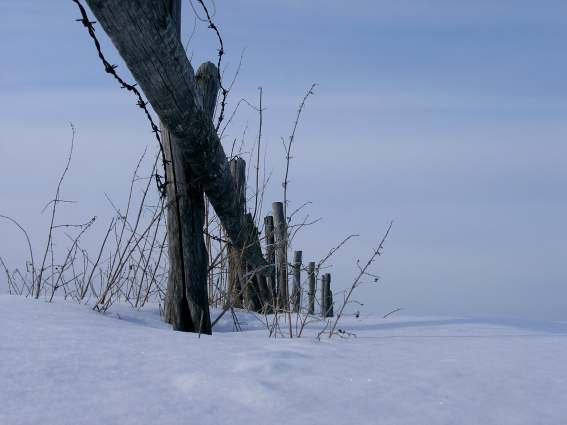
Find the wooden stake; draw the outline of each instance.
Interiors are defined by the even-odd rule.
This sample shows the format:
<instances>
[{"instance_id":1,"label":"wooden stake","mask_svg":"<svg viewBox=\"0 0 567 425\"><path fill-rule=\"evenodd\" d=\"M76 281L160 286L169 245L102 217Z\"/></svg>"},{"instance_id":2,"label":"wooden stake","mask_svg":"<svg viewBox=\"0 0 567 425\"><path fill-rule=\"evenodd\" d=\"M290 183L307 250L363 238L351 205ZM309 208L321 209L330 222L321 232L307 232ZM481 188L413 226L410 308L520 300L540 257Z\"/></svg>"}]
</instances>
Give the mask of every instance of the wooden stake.
<instances>
[{"instance_id":1,"label":"wooden stake","mask_svg":"<svg viewBox=\"0 0 567 425\"><path fill-rule=\"evenodd\" d=\"M246 272L246 266L242 259L240 250L231 245L228 250L229 256L229 269L228 273L229 283L229 303L234 307L243 307L248 308L247 301L250 301L250 297L246 300L246 291L241 287L242 281L246 279L244 275ZM246 198L245 194L246 188L246 163L244 159L238 157L232 159L229 163L229 168L235 183L234 189L236 194L237 204L236 208L239 214L243 216L246 209Z\"/></svg>"},{"instance_id":2,"label":"wooden stake","mask_svg":"<svg viewBox=\"0 0 567 425\"><path fill-rule=\"evenodd\" d=\"M276 298L277 294L275 266L275 250L274 227L274 221L273 216L268 215L264 219L265 244L266 246L266 259L270 269L266 275L268 287L271 289L271 304L274 309L277 304Z\"/></svg>"},{"instance_id":3,"label":"wooden stake","mask_svg":"<svg viewBox=\"0 0 567 425\"><path fill-rule=\"evenodd\" d=\"M315 308L315 301L316 285L315 266L315 262L309 262L308 267L308 283L309 287L308 292L308 314L314 314Z\"/></svg>"},{"instance_id":4,"label":"wooden stake","mask_svg":"<svg viewBox=\"0 0 567 425\"><path fill-rule=\"evenodd\" d=\"M331 274L327 272L325 281L326 287L325 291L326 299L326 316L324 317L332 317L334 316L333 307L333 297L331 287Z\"/></svg>"},{"instance_id":5,"label":"wooden stake","mask_svg":"<svg viewBox=\"0 0 567 425\"><path fill-rule=\"evenodd\" d=\"M298 313L301 307L301 277L302 255L302 251L294 251L293 270L293 279L292 296L293 312Z\"/></svg>"},{"instance_id":6,"label":"wooden stake","mask_svg":"<svg viewBox=\"0 0 567 425\"><path fill-rule=\"evenodd\" d=\"M288 272L287 265L287 224L284 215L283 202L274 202L272 205L272 211L274 219L275 253L276 270L277 280L277 306L279 310L289 310Z\"/></svg>"},{"instance_id":7,"label":"wooden stake","mask_svg":"<svg viewBox=\"0 0 567 425\"><path fill-rule=\"evenodd\" d=\"M327 293L326 295L327 287L327 274L323 274L321 278L321 289L320 294L321 298L320 302L321 306L321 315L324 319L326 317L327 305Z\"/></svg>"}]
</instances>

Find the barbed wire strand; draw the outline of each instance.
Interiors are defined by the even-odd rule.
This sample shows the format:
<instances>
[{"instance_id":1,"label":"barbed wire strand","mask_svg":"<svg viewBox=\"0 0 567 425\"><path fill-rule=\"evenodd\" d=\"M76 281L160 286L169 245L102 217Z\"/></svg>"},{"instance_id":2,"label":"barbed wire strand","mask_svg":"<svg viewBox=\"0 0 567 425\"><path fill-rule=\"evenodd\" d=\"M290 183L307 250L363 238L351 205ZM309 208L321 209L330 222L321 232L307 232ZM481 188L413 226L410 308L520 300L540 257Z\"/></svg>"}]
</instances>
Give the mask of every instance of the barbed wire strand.
<instances>
[{"instance_id":1,"label":"barbed wire strand","mask_svg":"<svg viewBox=\"0 0 567 425\"><path fill-rule=\"evenodd\" d=\"M134 94L137 98L137 104L144 112L150 124L152 130L159 145L163 168L164 175L163 180L157 172L155 175L156 185L161 196L165 197L168 180L166 167L167 163L163 145L160 136L160 131L153 119L147 107L148 103L144 99L136 84L128 84L116 71L117 65L111 64L106 58L102 51L101 45L96 35L94 25L97 21L91 21L88 16L84 7L79 0L72 0L78 7L82 17L76 21L81 22L88 32L95 45L99 57L105 68L105 72L109 74L125 89Z\"/></svg>"},{"instance_id":2,"label":"barbed wire strand","mask_svg":"<svg viewBox=\"0 0 567 425\"><path fill-rule=\"evenodd\" d=\"M229 91L222 83L221 66L222 58L224 54L224 44L219 30L217 26L213 21L213 19L208 9L203 0L196 0L201 6L206 16L206 19L209 25L208 27L215 32L219 42L218 57L217 67L218 77L219 82L222 94L222 98L220 104L220 111L217 123L216 128L217 134L223 120L227 101L226 101ZM201 19L196 12L194 8L193 9L198 18ZM215 4L213 1L213 7Z\"/></svg>"}]
</instances>

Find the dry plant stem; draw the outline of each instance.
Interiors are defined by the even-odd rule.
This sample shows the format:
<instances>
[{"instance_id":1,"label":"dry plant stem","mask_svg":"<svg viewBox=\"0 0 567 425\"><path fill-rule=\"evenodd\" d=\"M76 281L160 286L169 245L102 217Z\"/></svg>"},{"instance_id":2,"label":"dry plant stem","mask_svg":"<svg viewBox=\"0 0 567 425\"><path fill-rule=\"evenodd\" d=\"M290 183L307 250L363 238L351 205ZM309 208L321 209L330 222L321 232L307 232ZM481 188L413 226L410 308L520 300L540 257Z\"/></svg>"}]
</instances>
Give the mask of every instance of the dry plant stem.
<instances>
[{"instance_id":1,"label":"dry plant stem","mask_svg":"<svg viewBox=\"0 0 567 425\"><path fill-rule=\"evenodd\" d=\"M79 241L81 237L90 227L94 223L96 218L93 218L90 222L86 224L79 234L73 241L71 248L69 249L64 261L61 267L59 275L56 281L52 285L52 290L49 302L51 302L54 296L59 284L63 277L63 273L65 270L70 260L74 250L76 251L77 246ZM70 263L73 264L73 262Z\"/></svg>"},{"instance_id":2,"label":"dry plant stem","mask_svg":"<svg viewBox=\"0 0 567 425\"><path fill-rule=\"evenodd\" d=\"M287 193L289 182L289 173L291 157L291 149L295 138L296 132L306 101L309 96L314 94L313 90L317 84L313 84L304 96L299 106L290 137L287 146L284 142L286 153L286 169L283 184L283 219L286 224L288 220L287 215L287 203L288 205ZM285 285L286 299L284 303L285 309L287 312L289 328L289 335L291 339L293 335L291 320L291 312L289 308L289 293L287 290L288 285L287 278L288 251L289 241L289 236L287 227L286 225L283 246L283 259L279 262L285 264L285 272L281 272L280 276L286 279L278 279L280 285ZM277 298L280 302L282 301L281 296ZM278 292L280 292L278 287Z\"/></svg>"},{"instance_id":3,"label":"dry plant stem","mask_svg":"<svg viewBox=\"0 0 567 425\"><path fill-rule=\"evenodd\" d=\"M219 30L215 23L212 21L212 17L209 12L208 9L202 0L196 0L201 6L206 14L206 18L209 24L209 28L213 30L217 37L219 43L218 56L217 70L218 74L218 79L220 87L222 94L222 98L220 104L221 107L216 127L216 132L218 132L221 124L224 118L224 113L226 105L226 99L229 93L229 89L225 88L222 82L221 69L221 64L222 58L224 54L224 44Z\"/></svg>"},{"instance_id":4,"label":"dry plant stem","mask_svg":"<svg viewBox=\"0 0 567 425\"><path fill-rule=\"evenodd\" d=\"M253 216L253 221L255 221L257 216L258 206L259 184L259 176L261 144L262 132L263 116L262 101L262 97L263 91L262 87L259 87L259 126L257 147L256 170L256 181L255 204Z\"/></svg>"},{"instance_id":5,"label":"dry plant stem","mask_svg":"<svg viewBox=\"0 0 567 425\"><path fill-rule=\"evenodd\" d=\"M133 239L135 239L137 230L139 226L144 206L145 200L149 191L150 183L149 179L142 196L142 199L138 208L135 224L131 231L131 234L127 241L123 251L119 256L118 253L123 236L125 227L128 223L128 216L131 200L131 194L129 198L127 213L123 218L123 224L117 246L117 250L114 257L111 267L111 271L114 266L114 259L118 257L118 262L114 273L110 276L109 284L112 285L117 278L124 265L130 257L125 255L128 252L127 247L131 244ZM135 180L136 173L135 173L132 179Z\"/></svg>"},{"instance_id":6,"label":"dry plant stem","mask_svg":"<svg viewBox=\"0 0 567 425\"><path fill-rule=\"evenodd\" d=\"M235 294L240 297L249 287L252 283L256 274L263 271L259 269L253 269L242 275L242 277L246 279L243 284L238 293ZM230 302L226 307L225 307L221 313L212 323L211 328L215 326L223 315L229 310L234 308ZM269 266L263 266L263 268L268 268Z\"/></svg>"},{"instance_id":7,"label":"dry plant stem","mask_svg":"<svg viewBox=\"0 0 567 425\"><path fill-rule=\"evenodd\" d=\"M317 84L312 84L312 85L303 98L298 109L295 121L293 127L292 132L289 138L289 141L286 147L286 169L285 176L283 184L284 194L284 216L287 217L287 191L289 180L288 181L291 156L291 151L292 145L295 139L296 132L300 119L303 110L306 102L309 96L314 94L314 91L313 91Z\"/></svg>"},{"instance_id":8,"label":"dry plant stem","mask_svg":"<svg viewBox=\"0 0 567 425\"><path fill-rule=\"evenodd\" d=\"M152 285L156 282L155 277L162 257L166 240L167 238L167 234L165 234L162 243L160 247L160 251L154 268L152 274L151 278L149 282L145 296L140 306L141 307L143 307L148 300Z\"/></svg>"},{"instance_id":9,"label":"dry plant stem","mask_svg":"<svg viewBox=\"0 0 567 425\"><path fill-rule=\"evenodd\" d=\"M18 293L17 287L13 284L12 278L8 269L2 257L0 257L0 263L2 266L5 272L7 280L9 294L12 294L12 287L17 295L21 295L21 291Z\"/></svg>"},{"instance_id":10,"label":"dry plant stem","mask_svg":"<svg viewBox=\"0 0 567 425\"><path fill-rule=\"evenodd\" d=\"M31 241L27 232L16 220L8 216L2 215L0 213L0 218L2 218L7 220L11 222L18 227L23 234L24 234L27 244L30 257L31 266L32 280L32 284L36 281L35 268L32 245L31 246Z\"/></svg>"},{"instance_id":11,"label":"dry plant stem","mask_svg":"<svg viewBox=\"0 0 567 425\"><path fill-rule=\"evenodd\" d=\"M330 250L326 256L318 262L318 263L316 268L318 272L324 264L341 248L352 238L359 237L359 235L357 234L353 234L349 235L344 239L336 246Z\"/></svg>"},{"instance_id":12,"label":"dry plant stem","mask_svg":"<svg viewBox=\"0 0 567 425\"><path fill-rule=\"evenodd\" d=\"M114 265L114 261L119 258L119 254L122 242L128 219L132 201L133 191L137 176L138 171L141 164L145 156L146 150L144 152L138 161L131 179L128 198L125 214L123 216L118 209L115 209L119 220L122 220L122 224L119 236L116 237L117 242L115 251L110 268L113 269ZM144 200L147 193L147 187L144 193ZM139 209L140 212L143 205L143 200ZM129 239L128 243L131 241Z\"/></svg>"},{"instance_id":13,"label":"dry plant stem","mask_svg":"<svg viewBox=\"0 0 567 425\"><path fill-rule=\"evenodd\" d=\"M337 325L341 318L345 308L348 304L350 299L353 292L357 287L361 279L366 273L367 270L372 264L376 258L382 254L383 246L389 234L393 224L393 221L391 221L384 235L380 241L376 249L374 249L372 254L365 265L361 268L359 273L355 279L352 285L348 291L344 301L338 313L330 330L329 335L330 339L333 335Z\"/></svg>"},{"instance_id":14,"label":"dry plant stem","mask_svg":"<svg viewBox=\"0 0 567 425\"><path fill-rule=\"evenodd\" d=\"M401 308L397 308L389 312L381 318L385 319L390 316L403 309Z\"/></svg>"},{"instance_id":15,"label":"dry plant stem","mask_svg":"<svg viewBox=\"0 0 567 425\"><path fill-rule=\"evenodd\" d=\"M137 248L139 244L142 239L151 229L154 224L159 218L163 213L164 209L168 207L168 203L160 209L160 213L155 217L153 219L147 227L141 234L142 238L138 239L135 243L133 247L129 249L130 250L125 249L118 263L117 269L113 272L112 276L108 281L94 308L100 310L102 305L106 305L106 297L108 293L114 285L116 277L119 276L123 269L126 264L127 260ZM129 243L125 246L128 247ZM106 309L104 306L102 309Z\"/></svg>"},{"instance_id":16,"label":"dry plant stem","mask_svg":"<svg viewBox=\"0 0 567 425\"><path fill-rule=\"evenodd\" d=\"M48 253L52 243L54 224L57 206L60 201L60 192L62 183L69 169L72 157L74 147L75 135L75 127L71 122L70 125L72 132L71 145L66 164L62 174L61 175L57 187L54 200L52 202L51 218L47 241L42 262L36 284L35 299L39 298L41 287L44 268Z\"/></svg>"},{"instance_id":17,"label":"dry plant stem","mask_svg":"<svg viewBox=\"0 0 567 425\"><path fill-rule=\"evenodd\" d=\"M140 299L142 292L142 284L147 275L150 264L150 259L154 250L161 220L164 216L160 214L157 224L156 224L154 233L150 243L149 252L146 259L146 255L144 253L148 239L145 240L144 247L140 253L140 261L144 260L144 265L136 298L135 307L138 307L140 303ZM140 266L138 263L137 270Z\"/></svg>"}]
</instances>

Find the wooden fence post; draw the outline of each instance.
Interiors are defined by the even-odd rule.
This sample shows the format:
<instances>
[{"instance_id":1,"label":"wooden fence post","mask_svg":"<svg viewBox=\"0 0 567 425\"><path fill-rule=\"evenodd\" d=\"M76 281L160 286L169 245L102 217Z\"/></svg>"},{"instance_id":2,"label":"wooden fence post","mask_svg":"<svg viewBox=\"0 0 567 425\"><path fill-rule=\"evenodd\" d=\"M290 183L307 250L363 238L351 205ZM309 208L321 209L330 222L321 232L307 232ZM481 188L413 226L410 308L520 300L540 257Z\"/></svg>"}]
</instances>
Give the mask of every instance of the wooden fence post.
<instances>
[{"instance_id":1,"label":"wooden fence post","mask_svg":"<svg viewBox=\"0 0 567 425\"><path fill-rule=\"evenodd\" d=\"M308 267L308 282L309 286L308 293L308 314L314 314L315 308L315 301L316 285L315 266L315 262L309 262Z\"/></svg>"},{"instance_id":2,"label":"wooden fence post","mask_svg":"<svg viewBox=\"0 0 567 425\"><path fill-rule=\"evenodd\" d=\"M327 287L327 283L326 285L327 278L327 274L323 274L321 278L320 293L321 300L320 301L321 311L321 315L324 319L326 317L327 305L327 293L326 295Z\"/></svg>"},{"instance_id":3,"label":"wooden fence post","mask_svg":"<svg viewBox=\"0 0 567 425\"><path fill-rule=\"evenodd\" d=\"M272 205L272 211L274 219L275 253L277 284L277 306L278 310L289 310L288 272L287 265L287 226L282 202L274 202Z\"/></svg>"},{"instance_id":4,"label":"wooden fence post","mask_svg":"<svg viewBox=\"0 0 567 425\"><path fill-rule=\"evenodd\" d=\"M239 250L231 246L229 250L229 292L233 306L241 306L249 310L260 312L268 312L272 297L270 293L265 275L266 270L256 271L253 266L246 261L250 252L254 252L258 257L262 255L258 231L251 214L246 212L246 161L238 156L229 162L230 170L234 180L238 203L238 210L241 215L241 232L245 232L244 239L249 242Z\"/></svg>"},{"instance_id":5,"label":"wooden fence post","mask_svg":"<svg viewBox=\"0 0 567 425\"><path fill-rule=\"evenodd\" d=\"M333 307L333 297L331 287L331 275L332 274L328 273L326 274L325 285L326 285L325 290L325 295L326 299L325 306L325 317L332 317L334 316Z\"/></svg>"},{"instance_id":6,"label":"wooden fence post","mask_svg":"<svg viewBox=\"0 0 567 425\"><path fill-rule=\"evenodd\" d=\"M233 246L229 246L229 264L228 277L229 281L228 290L228 303L235 307L243 307L244 297L243 288L241 287L242 281L246 272L246 267L239 250ZM246 163L244 159L237 157L229 161L229 168L235 183L235 189L237 201L237 208L239 213L243 215L246 209L246 199L245 195L246 187Z\"/></svg>"},{"instance_id":7,"label":"wooden fence post","mask_svg":"<svg viewBox=\"0 0 567 425\"><path fill-rule=\"evenodd\" d=\"M267 284L271 291L272 297L270 301L273 310L275 310L277 302L276 300L277 294L275 266L275 251L274 228L274 221L273 216L268 215L264 219L265 244L266 246L266 260L270 269L266 274Z\"/></svg>"},{"instance_id":8,"label":"wooden fence post","mask_svg":"<svg viewBox=\"0 0 567 425\"><path fill-rule=\"evenodd\" d=\"M301 277L302 255L302 251L294 251L293 272L293 285L292 294L293 312L298 313L301 307Z\"/></svg>"}]
</instances>

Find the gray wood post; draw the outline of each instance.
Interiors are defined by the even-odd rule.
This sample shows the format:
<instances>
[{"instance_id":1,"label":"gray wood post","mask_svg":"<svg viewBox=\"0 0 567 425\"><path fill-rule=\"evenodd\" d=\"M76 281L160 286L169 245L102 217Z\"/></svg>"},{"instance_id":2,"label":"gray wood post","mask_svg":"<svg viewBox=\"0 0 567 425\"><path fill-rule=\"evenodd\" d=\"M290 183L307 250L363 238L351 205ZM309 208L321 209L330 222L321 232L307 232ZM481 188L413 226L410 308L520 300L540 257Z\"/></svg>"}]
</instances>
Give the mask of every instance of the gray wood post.
<instances>
[{"instance_id":1,"label":"gray wood post","mask_svg":"<svg viewBox=\"0 0 567 425\"><path fill-rule=\"evenodd\" d=\"M327 292L327 274L323 274L321 278L320 293L321 300L320 301L321 315L324 319L326 317L327 305L327 299L328 301L326 290Z\"/></svg>"},{"instance_id":2,"label":"gray wood post","mask_svg":"<svg viewBox=\"0 0 567 425\"><path fill-rule=\"evenodd\" d=\"M275 253L276 270L277 280L277 306L278 310L289 310L288 272L287 263L287 224L284 215L283 202L274 202L272 205L272 211L274 219Z\"/></svg>"},{"instance_id":3,"label":"gray wood post","mask_svg":"<svg viewBox=\"0 0 567 425\"><path fill-rule=\"evenodd\" d=\"M230 170L235 182L235 190L238 202L237 207L242 215L241 232L246 233L244 240L249 241L240 250L229 246L229 273L230 291L235 306L240 305L249 310L259 312L266 312L271 301L271 296L268 290L266 279L264 275L265 271L257 272L255 267L246 260L251 252L258 256L262 256L261 246L256 225L251 214L246 212L246 161L238 156L229 162Z\"/></svg>"},{"instance_id":4,"label":"gray wood post","mask_svg":"<svg viewBox=\"0 0 567 425\"><path fill-rule=\"evenodd\" d=\"M308 287L309 285L308 294L308 314L314 314L315 308L315 301L316 285L315 266L315 262L309 262L308 267Z\"/></svg>"},{"instance_id":5,"label":"gray wood post","mask_svg":"<svg viewBox=\"0 0 567 425\"><path fill-rule=\"evenodd\" d=\"M168 246L170 265L165 306L165 320L173 325L174 330L211 334L211 327L207 287L207 271L208 257L203 238L204 214L204 193L201 184L195 177L190 165L182 161L182 156L177 154L178 146L174 142L171 134L165 125L161 122L163 147L166 155L168 174L170 181L167 187L167 197L170 202L167 210ZM217 95L219 88L218 73L215 65L211 63L203 63L197 72L197 87L207 115L212 120ZM171 14L177 25L177 35L179 38L181 5L179 0L171 0Z\"/></svg>"},{"instance_id":6,"label":"gray wood post","mask_svg":"<svg viewBox=\"0 0 567 425\"><path fill-rule=\"evenodd\" d=\"M242 258L242 250L230 245L228 251L229 264L228 275L229 282L228 291L229 303L234 307L243 307L248 308L249 297L245 300L246 295L245 291L242 287L244 276L246 272L246 265ZM246 198L245 194L246 188L246 164L244 159L238 157L229 161L230 172L233 177L234 183L234 189L236 196L236 207L240 214L244 215L246 208Z\"/></svg>"},{"instance_id":7,"label":"gray wood post","mask_svg":"<svg viewBox=\"0 0 567 425\"><path fill-rule=\"evenodd\" d=\"M299 312L301 307L301 277L302 255L302 251L294 251L293 266L293 281L292 294L293 312Z\"/></svg>"},{"instance_id":8,"label":"gray wood post","mask_svg":"<svg viewBox=\"0 0 567 425\"><path fill-rule=\"evenodd\" d=\"M268 215L264 219L265 244L266 248L266 260L271 269L266 273L267 283L271 292L271 307L275 310L277 302L276 300L277 292L276 282L275 265L275 250L274 227L274 221L273 216Z\"/></svg>"},{"instance_id":9,"label":"gray wood post","mask_svg":"<svg viewBox=\"0 0 567 425\"><path fill-rule=\"evenodd\" d=\"M326 312L324 317L332 317L334 316L333 307L333 297L331 287L331 275L332 274L329 273L325 274L325 298L326 296L325 304L325 312Z\"/></svg>"}]
</instances>

